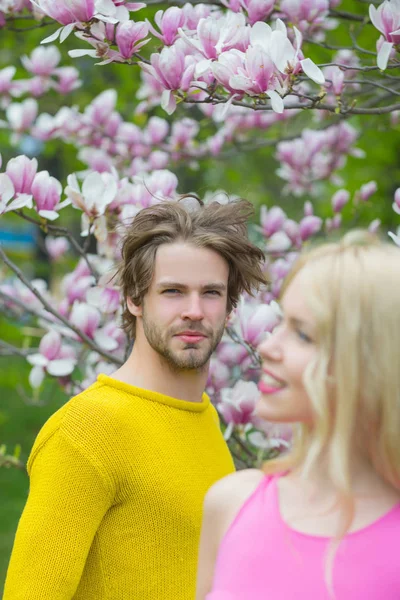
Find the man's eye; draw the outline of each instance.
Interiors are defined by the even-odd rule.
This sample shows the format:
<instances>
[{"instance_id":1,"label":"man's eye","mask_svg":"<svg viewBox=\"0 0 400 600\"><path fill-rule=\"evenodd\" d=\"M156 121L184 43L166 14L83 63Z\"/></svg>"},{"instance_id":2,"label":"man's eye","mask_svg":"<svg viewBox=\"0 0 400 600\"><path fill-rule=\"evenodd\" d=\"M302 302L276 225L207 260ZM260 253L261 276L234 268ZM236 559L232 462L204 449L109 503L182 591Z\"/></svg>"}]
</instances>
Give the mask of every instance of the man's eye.
<instances>
[{"instance_id":1,"label":"man's eye","mask_svg":"<svg viewBox=\"0 0 400 600\"><path fill-rule=\"evenodd\" d=\"M164 294L172 294L172 295L180 293L180 290L176 289L167 289L162 292Z\"/></svg>"},{"instance_id":2,"label":"man's eye","mask_svg":"<svg viewBox=\"0 0 400 600\"><path fill-rule=\"evenodd\" d=\"M219 296L222 294L217 290L208 290L207 289L206 294L217 296Z\"/></svg>"}]
</instances>

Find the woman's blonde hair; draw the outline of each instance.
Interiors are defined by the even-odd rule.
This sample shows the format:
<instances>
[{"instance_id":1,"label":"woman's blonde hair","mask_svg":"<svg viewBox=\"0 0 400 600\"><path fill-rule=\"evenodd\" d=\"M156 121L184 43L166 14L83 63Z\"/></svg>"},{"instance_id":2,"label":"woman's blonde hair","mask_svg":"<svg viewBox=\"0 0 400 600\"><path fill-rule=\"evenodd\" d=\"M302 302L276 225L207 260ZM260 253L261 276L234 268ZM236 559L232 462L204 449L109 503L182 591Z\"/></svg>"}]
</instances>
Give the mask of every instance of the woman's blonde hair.
<instances>
[{"instance_id":1,"label":"woman's blonde hair","mask_svg":"<svg viewBox=\"0 0 400 600\"><path fill-rule=\"evenodd\" d=\"M376 236L364 231L352 231L339 242L323 245L301 255L285 282L284 291L300 271L308 305L316 321L318 351L317 357L305 372L304 383L312 405L315 420L311 425L301 424L295 434L292 450L287 455L265 464L264 470L269 473L300 468L306 477L320 457L326 457L330 477L337 490L339 504L343 509L343 517L340 529L334 539L338 542L350 528L354 513L354 501L351 482L351 462L354 451L361 453L383 480L400 492L400 250L392 244L380 242Z\"/></svg>"}]
</instances>

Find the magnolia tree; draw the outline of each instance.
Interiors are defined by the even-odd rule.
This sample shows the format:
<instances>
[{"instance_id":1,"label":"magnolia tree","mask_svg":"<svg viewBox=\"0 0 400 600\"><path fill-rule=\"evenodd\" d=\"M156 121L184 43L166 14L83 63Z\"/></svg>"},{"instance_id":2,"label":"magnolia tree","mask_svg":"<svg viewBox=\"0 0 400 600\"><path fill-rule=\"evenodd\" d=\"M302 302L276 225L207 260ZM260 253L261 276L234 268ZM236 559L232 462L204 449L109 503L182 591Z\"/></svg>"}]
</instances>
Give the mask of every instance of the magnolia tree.
<instances>
[{"instance_id":1,"label":"magnolia tree","mask_svg":"<svg viewBox=\"0 0 400 600\"><path fill-rule=\"evenodd\" d=\"M1 353L19 355L31 365L29 383L38 395L45 378L55 378L70 396L92 383L100 372L111 373L123 360L130 348L120 326L121 296L113 276L119 257L121 235L139 210L191 190L181 189L176 173L178 164L197 165L202 159L229 151L241 152L251 140L252 151L270 144L274 149L283 194L295 195L304 206L302 217L294 219L280 205L262 206L252 234L265 251L266 287L255 297L243 296L230 318L225 335L212 360L207 388L220 413L226 437L239 465L249 465L283 450L290 442L290 432L259 421L255 414L259 360L256 349L261 340L272 332L280 318L278 300L281 284L302 246L315 236L331 236L349 225L342 213L352 204L352 217L377 191L379 182L367 180L351 194L339 174L349 156L369 160L356 144L366 114L385 120L386 126L396 127L400 108L400 0L387 0L377 5L361 0L352 3L338 0L239 0L162 4L156 13L147 4L116 0L0 0L0 27L10 31L45 30L40 45L20 60L28 77L17 77L14 64L0 69L1 127L17 150L22 135L39 140L43 145L57 139L74 148L85 169L68 174L62 182L40 166L41 156L34 158L18 153L0 166L0 216L4 221L11 213L43 230L48 255L54 263L70 252L75 264L55 292L42 279L30 279L0 246L3 264L0 294L3 312L32 322L43 333L38 347L17 347L1 340ZM68 106L68 96L83 84L78 58L86 55L96 69L110 69L110 63L122 63L141 74L133 93L135 113L142 115L141 125L117 111L118 91L107 88L85 106ZM319 214L314 196L323 194L327 181L330 186L330 214ZM74 35L76 48L68 51L77 66L64 65L63 42ZM50 92L59 100L51 114L41 111L41 104ZM207 193L204 202L226 202L233 199L220 191ZM65 227L73 212L80 216L80 236ZM0 464L20 464L17 456L10 455L4 447L0 449ZM394 213L400 214L400 188L391 200ZM370 229L380 228L378 206ZM395 243L400 243L395 231L389 232ZM321 53L330 58L321 64Z\"/></svg>"}]
</instances>

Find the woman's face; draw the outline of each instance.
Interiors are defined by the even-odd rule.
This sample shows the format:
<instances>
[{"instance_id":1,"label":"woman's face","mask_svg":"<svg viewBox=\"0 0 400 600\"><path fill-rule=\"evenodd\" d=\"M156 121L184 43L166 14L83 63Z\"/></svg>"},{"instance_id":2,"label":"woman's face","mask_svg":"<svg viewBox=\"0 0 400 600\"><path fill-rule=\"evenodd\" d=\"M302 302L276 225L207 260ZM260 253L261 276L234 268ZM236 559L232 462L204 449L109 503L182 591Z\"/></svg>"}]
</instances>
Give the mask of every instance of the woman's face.
<instances>
[{"instance_id":1,"label":"woman's face","mask_svg":"<svg viewBox=\"0 0 400 600\"><path fill-rule=\"evenodd\" d=\"M318 350L316 342L316 323L305 299L307 292L301 270L289 285L283 297L281 306L283 313L282 321L269 338L258 346L258 350L262 359L262 372L259 384L261 396L257 406L257 413L259 417L274 422L312 422L313 418L312 406L303 382L305 370L311 361L316 357Z\"/></svg>"}]
</instances>

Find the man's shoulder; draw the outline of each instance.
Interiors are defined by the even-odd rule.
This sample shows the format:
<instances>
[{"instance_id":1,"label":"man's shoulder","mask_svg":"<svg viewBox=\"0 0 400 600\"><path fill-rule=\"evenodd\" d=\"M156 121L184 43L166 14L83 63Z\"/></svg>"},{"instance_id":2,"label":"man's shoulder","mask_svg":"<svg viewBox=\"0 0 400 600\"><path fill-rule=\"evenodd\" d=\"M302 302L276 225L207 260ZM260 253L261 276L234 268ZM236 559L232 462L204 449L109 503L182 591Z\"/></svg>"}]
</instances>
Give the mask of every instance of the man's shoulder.
<instances>
[{"instance_id":1,"label":"man's shoulder","mask_svg":"<svg viewBox=\"0 0 400 600\"><path fill-rule=\"evenodd\" d=\"M107 438L115 429L115 422L121 419L119 403L115 399L115 392L97 381L71 398L61 407L45 422L38 435L33 446L32 453L36 453L53 435L62 435L74 443L80 444L84 440L93 437L99 442L102 437Z\"/></svg>"}]
</instances>

